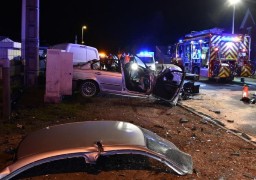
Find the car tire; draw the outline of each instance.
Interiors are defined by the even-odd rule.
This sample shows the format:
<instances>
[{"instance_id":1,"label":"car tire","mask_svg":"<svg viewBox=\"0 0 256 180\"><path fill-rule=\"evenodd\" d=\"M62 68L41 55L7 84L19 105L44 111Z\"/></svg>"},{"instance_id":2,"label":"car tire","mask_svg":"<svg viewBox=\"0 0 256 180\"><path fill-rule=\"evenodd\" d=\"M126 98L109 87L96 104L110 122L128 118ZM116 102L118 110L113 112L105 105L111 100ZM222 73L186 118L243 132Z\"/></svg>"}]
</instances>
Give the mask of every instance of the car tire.
<instances>
[{"instance_id":1,"label":"car tire","mask_svg":"<svg viewBox=\"0 0 256 180\"><path fill-rule=\"evenodd\" d=\"M83 83L82 81L80 88L80 92L82 96L88 98L96 96L99 92L99 88L98 84L94 81L84 81Z\"/></svg>"}]
</instances>

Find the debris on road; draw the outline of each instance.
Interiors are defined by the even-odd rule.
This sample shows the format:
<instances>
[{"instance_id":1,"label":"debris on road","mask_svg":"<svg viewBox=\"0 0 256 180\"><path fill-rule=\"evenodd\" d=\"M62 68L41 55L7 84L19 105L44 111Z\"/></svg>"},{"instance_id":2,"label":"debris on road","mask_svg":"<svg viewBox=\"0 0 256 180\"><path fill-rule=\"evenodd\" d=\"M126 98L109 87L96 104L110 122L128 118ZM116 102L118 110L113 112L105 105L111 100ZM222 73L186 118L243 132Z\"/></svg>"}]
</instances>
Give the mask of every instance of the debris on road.
<instances>
[{"instance_id":1,"label":"debris on road","mask_svg":"<svg viewBox=\"0 0 256 180\"><path fill-rule=\"evenodd\" d=\"M218 114L222 113L218 110L208 110L217 114Z\"/></svg>"},{"instance_id":2,"label":"debris on road","mask_svg":"<svg viewBox=\"0 0 256 180\"><path fill-rule=\"evenodd\" d=\"M185 118L181 118L179 122L182 123L186 123L190 121Z\"/></svg>"},{"instance_id":3,"label":"debris on road","mask_svg":"<svg viewBox=\"0 0 256 180\"><path fill-rule=\"evenodd\" d=\"M186 100L191 98L191 96L193 96L195 94L199 93L199 91L200 85L195 85L193 81L189 81L185 83L184 82L183 88L181 92L181 96L182 100Z\"/></svg>"},{"instance_id":4,"label":"debris on road","mask_svg":"<svg viewBox=\"0 0 256 180\"><path fill-rule=\"evenodd\" d=\"M227 120L227 122L232 123L234 123L234 120Z\"/></svg>"}]
</instances>

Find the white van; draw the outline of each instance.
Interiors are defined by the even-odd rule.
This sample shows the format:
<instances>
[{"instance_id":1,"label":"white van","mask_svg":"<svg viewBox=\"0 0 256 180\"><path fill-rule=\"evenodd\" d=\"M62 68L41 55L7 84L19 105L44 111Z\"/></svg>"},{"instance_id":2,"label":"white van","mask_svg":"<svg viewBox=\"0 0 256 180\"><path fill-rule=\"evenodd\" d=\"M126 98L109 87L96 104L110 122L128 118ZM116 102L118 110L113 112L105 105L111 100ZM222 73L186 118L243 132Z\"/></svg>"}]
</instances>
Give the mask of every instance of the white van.
<instances>
[{"instance_id":1,"label":"white van","mask_svg":"<svg viewBox=\"0 0 256 180\"><path fill-rule=\"evenodd\" d=\"M94 47L84 45L80 44L64 43L61 44L57 44L50 47L50 49L56 49L63 50L67 52L72 52L73 54L73 65L76 65L80 63L84 63L89 61L92 60L100 60L98 50Z\"/></svg>"}]
</instances>

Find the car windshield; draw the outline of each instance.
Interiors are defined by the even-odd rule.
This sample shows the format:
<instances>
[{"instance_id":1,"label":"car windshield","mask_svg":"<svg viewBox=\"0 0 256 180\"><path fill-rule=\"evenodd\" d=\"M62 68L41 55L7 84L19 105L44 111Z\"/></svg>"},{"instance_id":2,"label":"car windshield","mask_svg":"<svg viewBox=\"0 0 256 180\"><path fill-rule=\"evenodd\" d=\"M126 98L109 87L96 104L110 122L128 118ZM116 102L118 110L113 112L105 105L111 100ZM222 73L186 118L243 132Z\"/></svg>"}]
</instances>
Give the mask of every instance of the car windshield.
<instances>
[{"instance_id":1,"label":"car windshield","mask_svg":"<svg viewBox=\"0 0 256 180\"><path fill-rule=\"evenodd\" d=\"M132 56L131 62L133 60L135 62L140 66L144 68L146 68L146 65L145 64L139 57L135 56L133 58Z\"/></svg>"},{"instance_id":2,"label":"car windshield","mask_svg":"<svg viewBox=\"0 0 256 180\"><path fill-rule=\"evenodd\" d=\"M146 143L147 148L153 151L161 154L167 158L172 164L181 168L185 171L192 173L192 161L191 156L185 153L180 151L173 143L162 138L156 134L146 129L142 128L141 129L143 132L145 137Z\"/></svg>"}]
</instances>

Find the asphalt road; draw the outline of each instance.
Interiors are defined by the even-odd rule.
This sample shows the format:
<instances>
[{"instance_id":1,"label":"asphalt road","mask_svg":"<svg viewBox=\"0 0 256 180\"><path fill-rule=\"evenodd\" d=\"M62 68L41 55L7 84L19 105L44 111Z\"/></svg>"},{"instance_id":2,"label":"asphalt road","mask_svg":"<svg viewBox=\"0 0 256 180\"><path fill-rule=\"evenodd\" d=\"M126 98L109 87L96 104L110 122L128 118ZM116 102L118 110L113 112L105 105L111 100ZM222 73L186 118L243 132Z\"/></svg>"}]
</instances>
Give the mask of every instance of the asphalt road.
<instances>
[{"instance_id":1,"label":"asphalt road","mask_svg":"<svg viewBox=\"0 0 256 180\"><path fill-rule=\"evenodd\" d=\"M256 104L252 104L241 100L242 96L243 85L247 84L249 88L249 99L253 98L256 93L256 79L244 78L241 82L241 78L235 78L234 82L214 82L204 79L194 83L200 85L199 93L191 97L191 99L182 101L181 104L193 109L197 112L207 115L221 122L228 128L239 132L244 133L250 137L252 141L256 142Z\"/></svg>"}]
</instances>

